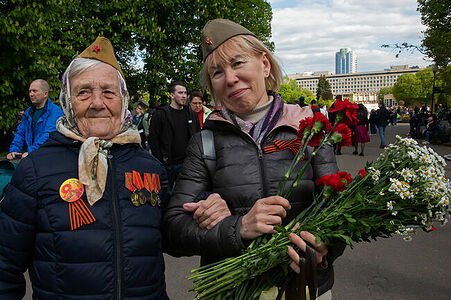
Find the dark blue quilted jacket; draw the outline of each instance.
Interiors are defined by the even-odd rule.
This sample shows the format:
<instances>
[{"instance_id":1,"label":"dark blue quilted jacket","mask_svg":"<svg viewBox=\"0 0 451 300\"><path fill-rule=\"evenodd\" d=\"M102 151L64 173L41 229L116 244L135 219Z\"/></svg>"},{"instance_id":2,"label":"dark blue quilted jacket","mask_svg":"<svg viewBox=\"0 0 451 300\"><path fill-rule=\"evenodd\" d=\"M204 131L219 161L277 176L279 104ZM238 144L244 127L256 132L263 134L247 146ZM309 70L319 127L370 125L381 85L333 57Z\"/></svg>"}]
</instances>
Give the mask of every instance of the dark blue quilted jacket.
<instances>
[{"instance_id":1,"label":"dark blue quilted jacket","mask_svg":"<svg viewBox=\"0 0 451 300\"><path fill-rule=\"evenodd\" d=\"M60 197L59 190L62 183L69 178L78 178L78 156L80 143L69 139L54 131L43 146L21 161L14 174L0 207L0 299L21 299L25 292L24 272L28 268L33 287L33 298L49 300L54 299L100 300L111 299L168 299L165 291L164 262L162 252L161 218L166 201L167 178L163 166L154 158L135 144L112 146L108 160L109 166L106 187L103 197L91 207L87 202L85 192L82 198L97 221L71 231L69 212L69 204ZM125 185L126 173L138 172L142 178L145 173L159 174L162 189L160 193L162 203L161 207L152 206L148 203L136 208L130 201L131 192ZM149 197L148 191L143 188L145 195Z\"/></svg>"}]
</instances>

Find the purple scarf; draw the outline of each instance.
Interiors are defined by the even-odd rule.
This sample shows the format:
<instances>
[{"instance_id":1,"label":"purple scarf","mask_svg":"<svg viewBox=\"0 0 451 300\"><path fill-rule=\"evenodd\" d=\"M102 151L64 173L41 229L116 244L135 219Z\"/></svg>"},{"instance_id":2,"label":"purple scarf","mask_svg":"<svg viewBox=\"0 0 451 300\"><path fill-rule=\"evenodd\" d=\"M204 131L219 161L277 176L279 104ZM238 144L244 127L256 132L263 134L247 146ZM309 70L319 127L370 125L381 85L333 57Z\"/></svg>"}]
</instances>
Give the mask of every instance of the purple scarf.
<instances>
[{"instance_id":1,"label":"purple scarf","mask_svg":"<svg viewBox=\"0 0 451 300\"><path fill-rule=\"evenodd\" d=\"M272 91L268 91L268 96L273 96L274 100L272 105L264 117L254 124L248 121L242 119L229 110L224 106L221 111L223 117L233 123L237 127L241 130L249 134L259 146L262 146L262 143L271 130L272 130L282 114L283 108L284 103L281 97L278 93Z\"/></svg>"}]
</instances>

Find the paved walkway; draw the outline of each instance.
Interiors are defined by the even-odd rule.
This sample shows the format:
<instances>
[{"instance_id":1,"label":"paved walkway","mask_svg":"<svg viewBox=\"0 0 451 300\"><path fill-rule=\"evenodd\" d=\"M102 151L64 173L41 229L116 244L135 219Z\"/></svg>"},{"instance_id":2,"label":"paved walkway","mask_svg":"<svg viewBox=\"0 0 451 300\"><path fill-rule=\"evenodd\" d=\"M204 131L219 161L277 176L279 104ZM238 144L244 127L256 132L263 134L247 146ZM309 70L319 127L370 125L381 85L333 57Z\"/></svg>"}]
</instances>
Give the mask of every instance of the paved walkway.
<instances>
[{"instance_id":1,"label":"paved walkway","mask_svg":"<svg viewBox=\"0 0 451 300\"><path fill-rule=\"evenodd\" d=\"M344 255L335 262L336 280L333 290L333 300L382 299L404 300L441 299L451 299L451 257L450 253L451 245L451 228L449 223L447 227L439 227L436 231L429 233L419 232L409 244L396 236L389 239L383 239L370 243L361 243L353 249L346 249ZM186 279L191 269L199 265L199 257L175 258L165 255L167 291L171 299L176 300L194 299L194 293L188 292L192 283ZM371 136L371 142L367 144L364 157L352 155L353 148L342 148L342 156L337 156L337 161L340 168L354 175L368 162L374 161L382 151L379 147L379 136ZM391 126L387 127L386 134L387 143L395 142L395 135L407 136L409 125L400 123L396 127ZM431 145L441 155L451 153L451 147ZM447 165L447 177L451 178L451 167ZM25 299L32 299L29 292Z\"/></svg>"}]
</instances>

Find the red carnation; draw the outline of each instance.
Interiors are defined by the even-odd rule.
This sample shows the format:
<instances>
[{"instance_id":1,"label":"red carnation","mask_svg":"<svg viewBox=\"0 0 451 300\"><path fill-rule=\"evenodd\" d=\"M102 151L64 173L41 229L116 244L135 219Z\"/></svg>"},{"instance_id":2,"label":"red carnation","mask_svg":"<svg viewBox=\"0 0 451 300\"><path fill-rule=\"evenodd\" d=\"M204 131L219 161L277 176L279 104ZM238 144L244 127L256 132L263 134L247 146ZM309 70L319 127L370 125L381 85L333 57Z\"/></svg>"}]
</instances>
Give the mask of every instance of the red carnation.
<instances>
[{"instance_id":1,"label":"red carnation","mask_svg":"<svg viewBox=\"0 0 451 300\"><path fill-rule=\"evenodd\" d=\"M358 119L356 117L356 112L359 108L358 105L350 102L346 99L341 101L339 100L335 101L334 106L329 109L329 112L341 112L344 116L344 122L347 124L351 125L355 125L358 123Z\"/></svg>"},{"instance_id":2,"label":"red carnation","mask_svg":"<svg viewBox=\"0 0 451 300\"><path fill-rule=\"evenodd\" d=\"M327 132L330 131L332 126L328 119L320 112L315 112L313 119L315 122L319 122L318 121L324 126L321 128Z\"/></svg>"},{"instance_id":3,"label":"red carnation","mask_svg":"<svg viewBox=\"0 0 451 300\"><path fill-rule=\"evenodd\" d=\"M324 176L323 176L315 181L315 185L319 186L328 185L329 181L332 176L333 175L326 175Z\"/></svg>"},{"instance_id":4,"label":"red carnation","mask_svg":"<svg viewBox=\"0 0 451 300\"><path fill-rule=\"evenodd\" d=\"M308 117L303 120L300 121L299 129L298 133L298 137L302 139L307 131L308 135L309 134L314 124L314 122L313 118L309 117Z\"/></svg>"},{"instance_id":5,"label":"red carnation","mask_svg":"<svg viewBox=\"0 0 451 300\"><path fill-rule=\"evenodd\" d=\"M318 133L313 135L313 136L308 143L308 145L312 147L316 147L320 145L322 138L323 140L324 135L322 131Z\"/></svg>"},{"instance_id":6,"label":"red carnation","mask_svg":"<svg viewBox=\"0 0 451 300\"><path fill-rule=\"evenodd\" d=\"M343 191L346 190L346 186L352 181L351 175L349 173L345 172L337 172L336 174L328 175L323 176L315 181L315 184L319 186L323 185L332 187L334 189L339 191Z\"/></svg>"},{"instance_id":7,"label":"red carnation","mask_svg":"<svg viewBox=\"0 0 451 300\"><path fill-rule=\"evenodd\" d=\"M336 173L336 175L339 179L340 180L344 179L346 182L346 184L349 184L352 180L352 178L350 174L346 172L342 171L340 171Z\"/></svg>"},{"instance_id":8,"label":"red carnation","mask_svg":"<svg viewBox=\"0 0 451 300\"><path fill-rule=\"evenodd\" d=\"M363 167L363 169L361 169L358 171L358 175L360 175L362 179L365 175L366 173L366 171Z\"/></svg>"},{"instance_id":9,"label":"red carnation","mask_svg":"<svg viewBox=\"0 0 451 300\"><path fill-rule=\"evenodd\" d=\"M333 132L340 135L341 137L341 141L339 141L339 145L342 146L351 146L351 132L348 126L342 123L340 123L334 128Z\"/></svg>"}]
</instances>

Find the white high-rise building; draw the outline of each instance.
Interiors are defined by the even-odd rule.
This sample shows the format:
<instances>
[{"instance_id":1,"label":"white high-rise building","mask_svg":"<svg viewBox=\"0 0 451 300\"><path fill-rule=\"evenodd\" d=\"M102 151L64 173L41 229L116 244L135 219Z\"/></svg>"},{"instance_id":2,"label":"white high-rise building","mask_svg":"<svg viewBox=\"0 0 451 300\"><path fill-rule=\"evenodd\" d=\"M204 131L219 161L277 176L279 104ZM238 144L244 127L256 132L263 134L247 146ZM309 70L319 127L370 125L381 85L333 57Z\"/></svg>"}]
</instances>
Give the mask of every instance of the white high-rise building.
<instances>
[{"instance_id":1,"label":"white high-rise building","mask_svg":"<svg viewBox=\"0 0 451 300\"><path fill-rule=\"evenodd\" d=\"M357 71L357 61L356 56L353 51L349 48L343 48L338 52L336 52L336 64L335 73L338 74L343 74L356 73Z\"/></svg>"}]
</instances>

